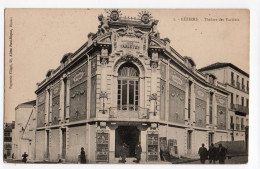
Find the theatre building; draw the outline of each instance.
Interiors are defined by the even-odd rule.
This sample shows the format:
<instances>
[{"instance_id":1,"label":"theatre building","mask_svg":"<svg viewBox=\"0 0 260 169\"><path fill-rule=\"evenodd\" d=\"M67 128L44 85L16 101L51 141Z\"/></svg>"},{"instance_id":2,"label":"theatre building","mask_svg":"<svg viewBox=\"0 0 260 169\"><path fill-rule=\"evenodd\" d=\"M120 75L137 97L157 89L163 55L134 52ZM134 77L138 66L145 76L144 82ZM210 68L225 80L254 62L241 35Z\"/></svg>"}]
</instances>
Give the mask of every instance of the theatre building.
<instances>
[{"instance_id":1,"label":"theatre building","mask_svg":"<svg viewBox=\"0 0 260 169\"><path fill-rule=\"evenodd\" d=\"M158 20L153 20L148 12L142 12L139 18L120 17L118 10L112 10L107 18L102 15L98 16L100 22L97 33L89 33L87 42L73 53L65 54L61 59L59 67L48 71L44 80L37 84L37 117L36 140L36 160L47 160L56 162L61 159L67 162L77 162L81 147L85 149L88 163L118 163L121 147L124 142L128 145L127 160L135 158L135 147L140 141L142 148L141 161L160 161L160 152L169 150L170 154L174 156L188 156L197 155L199 148L203 142L207 148L210 143L216 143L228 140L227 119L228 93L218 81L214 75L201 73L196 68L195 62L189 57L183 56L170 46L170 40L166 38L162 39L157 29Z\"/></svg>"}]
</instances>

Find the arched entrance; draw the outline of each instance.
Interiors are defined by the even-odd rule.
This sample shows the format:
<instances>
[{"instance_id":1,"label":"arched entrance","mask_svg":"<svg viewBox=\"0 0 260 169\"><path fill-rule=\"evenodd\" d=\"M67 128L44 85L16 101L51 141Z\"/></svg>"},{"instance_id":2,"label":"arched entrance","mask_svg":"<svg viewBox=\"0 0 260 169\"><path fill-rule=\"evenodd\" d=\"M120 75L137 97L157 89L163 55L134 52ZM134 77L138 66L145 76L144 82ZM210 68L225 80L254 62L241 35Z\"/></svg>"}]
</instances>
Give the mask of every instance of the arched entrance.
<instances>
[{"instance_id":1,"label":"arched entrance","mask_svg":"<svg viewBox=\"0 0 260 169\"><path fill-rule=\"evenodd\" d=\"M127 148L128 150L126 156L127 157L135 157L135 148L138 143L140 140L140 130L135 126L120 126L116 129L115 140L115 157L120 157L120 153L123 143L127 144Z\"/></svg>"}]
</instances>

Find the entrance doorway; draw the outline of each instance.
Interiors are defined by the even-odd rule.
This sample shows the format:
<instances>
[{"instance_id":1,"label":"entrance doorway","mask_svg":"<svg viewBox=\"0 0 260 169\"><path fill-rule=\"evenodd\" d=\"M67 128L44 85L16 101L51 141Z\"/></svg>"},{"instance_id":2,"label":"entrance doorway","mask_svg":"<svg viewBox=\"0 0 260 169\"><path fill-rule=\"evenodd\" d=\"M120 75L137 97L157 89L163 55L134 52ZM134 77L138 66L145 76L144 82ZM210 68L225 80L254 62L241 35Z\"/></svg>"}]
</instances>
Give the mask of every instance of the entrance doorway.
<instances>
[{"instance_id":1,"label":"entrance doorway","mask_svg":"<svg viewBox=\"0 0 260 169\"><path fill-rule=\"evenodd\" d=\"M115 140L115 157L120 157L120 153L123 143L127 144L128 148L128 150L126 156L127 157L135 157L135 148L138 143L140 140L140 130L138 130L136 126L120 126L116 129Z\"/></svg>"}]
</instances>

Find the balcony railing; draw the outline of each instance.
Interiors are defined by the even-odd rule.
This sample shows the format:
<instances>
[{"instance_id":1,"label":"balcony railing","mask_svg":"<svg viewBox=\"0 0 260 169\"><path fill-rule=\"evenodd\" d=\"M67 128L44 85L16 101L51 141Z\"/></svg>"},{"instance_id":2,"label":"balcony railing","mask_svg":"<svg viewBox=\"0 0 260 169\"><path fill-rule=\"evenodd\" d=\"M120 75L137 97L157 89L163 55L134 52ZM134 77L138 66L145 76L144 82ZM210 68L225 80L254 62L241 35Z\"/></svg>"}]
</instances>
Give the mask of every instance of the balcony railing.
<instances>
[{"instance_id":1,"label":"balcony railing","mask_svg":"<svg viewBox=\"0 0 260 169\"><path fill-rule=\"evenodd\" d=\"M110 107L109 110L109 116L110 118L127 119L149 119L149 109L140 107L141 106L131 105L123 105L125 106L121 109L118 107Z\"/></svg>"},{"instance_id":2,"label":"balcony railing","mask_svg":"<svg viewBox=\"0 0 260 169\"><path fill-rule=\"evenodd\" d=\"M245 130L245 125L241 125L241 130Z\"/></svg>"},{"instance_id":3,"label":"balcony railing","mask_svg":"<svg viewBox=\"0 0 260 169\"><path fill-rule=\"evenodd\" d=\"M236 130L240 130L240 124L236 124Z\"/></svg>"},{"instance_id":4,"label":"balcony railing","mask_svg":"<svg viewBox=\"0 0 260 169\"><path fill-rule=\"evenodd\" d=\"M236 84L237 89L240 89L240 83L238 81Z\"/></svg>"},{"instance_id":5,"label":"balcony railing","mask_svg":"<svg viewBox=\"0 0 260 169\"><path fill-rule=\"evenodd\" d=\"M240 112L247 114L248 114L249 110L248 107L237 104L231 104L231 106L230 106L232 110Z\"/></svg>"},{"instance_id":6,"label":"balcony railing","mask_svg":"<svg viewBox=\"0 0 260 169\"><path fill-rule=\"evenodd\" d=\"M242 85L242 90L245 91L245 85Z\"/></svg>"},{"instance_id":7,"label":"balcony railing","mask_svg":"<svg viewBox=\"0 0 260 169\"><path fill-rule=\"evenodd\" d=\"M232 79L231 82L231 84L234 88L235 86L235 80Z\"/></svg>"},{"instance_id":8,"label":"balcony railing","mask_svg":"<svg viewBox=\"0 0 260 169\"><path fill-rule=\"evenodd\" d=\"M234 123L230 123L230 129L232 129L233 131L234 127Z\"/></svg>"}]
</instances>

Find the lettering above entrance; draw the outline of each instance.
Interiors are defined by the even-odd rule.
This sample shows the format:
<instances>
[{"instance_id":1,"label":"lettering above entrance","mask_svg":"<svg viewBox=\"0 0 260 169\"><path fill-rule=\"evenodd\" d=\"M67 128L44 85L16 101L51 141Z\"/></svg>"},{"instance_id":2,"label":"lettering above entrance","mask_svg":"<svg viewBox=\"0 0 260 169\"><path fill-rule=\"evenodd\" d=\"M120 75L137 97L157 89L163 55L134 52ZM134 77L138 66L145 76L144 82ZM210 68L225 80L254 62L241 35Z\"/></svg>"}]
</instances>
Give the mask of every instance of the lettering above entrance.
<instances>
[{"instance_id":1,"label":"lettering above entrance","mask_svg":"<svg viewBox=\"0 0 260 169\"><path fill-rule=\"evenodd\" d=\"M147 40L148 38L148 34L137 29L132 26L128 26L125 28L121 28L113 32L113 44L113 50L116 52L123 52L123 54L129 54L133 55L138 54L146 54L147 52L147 48L148 44Z\"/></svg>"}]
</instances>

